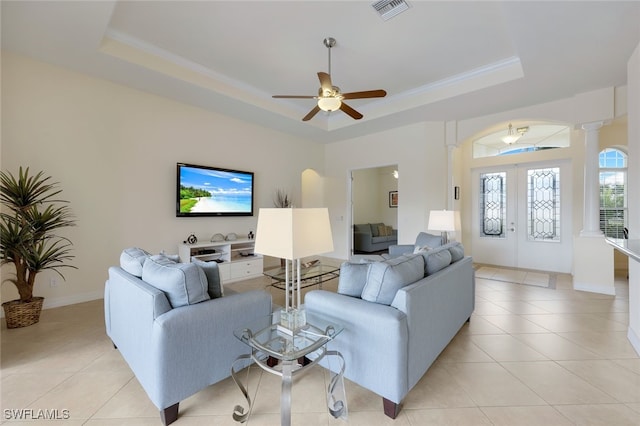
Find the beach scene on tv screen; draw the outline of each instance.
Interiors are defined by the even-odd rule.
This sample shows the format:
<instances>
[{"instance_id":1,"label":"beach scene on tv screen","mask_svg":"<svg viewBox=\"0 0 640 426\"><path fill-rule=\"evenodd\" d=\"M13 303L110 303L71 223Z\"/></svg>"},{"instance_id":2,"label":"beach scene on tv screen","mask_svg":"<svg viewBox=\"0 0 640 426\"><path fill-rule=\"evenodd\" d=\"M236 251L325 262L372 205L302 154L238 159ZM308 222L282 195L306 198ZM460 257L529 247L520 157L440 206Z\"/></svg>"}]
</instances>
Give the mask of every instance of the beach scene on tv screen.
<instances>
[{"instance_id":1,"label":"beach scene on tv screen","mask_svg":"<svg viewBox=\"0 0 640 426\"><path fill-rule=\"evenodd\" d=\"M252 175L246 173L188 167L180 167L180 213L252 213Z\"/></svg>"}]
</instances>

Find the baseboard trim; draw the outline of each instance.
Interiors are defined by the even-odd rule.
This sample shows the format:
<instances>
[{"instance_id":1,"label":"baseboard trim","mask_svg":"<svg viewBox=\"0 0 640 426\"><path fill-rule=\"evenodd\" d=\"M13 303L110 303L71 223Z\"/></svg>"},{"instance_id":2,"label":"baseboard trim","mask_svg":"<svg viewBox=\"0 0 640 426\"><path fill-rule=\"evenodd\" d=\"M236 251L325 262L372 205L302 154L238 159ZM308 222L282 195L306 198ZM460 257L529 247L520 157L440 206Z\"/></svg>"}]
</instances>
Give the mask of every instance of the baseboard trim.
<instances>
[{"instance_id":1,"label":"baseboard trim","mask_svg":"<svg viewBox=\"0 0 640 426\"><path fill-rule=\"evenodd\" d=\"M85 293L62 297L52 298L48 297L44 299L43 310L81 303L101 299L104 297L103 291L97 291L95 292ZM4 318L4 310L0 310L0 318Z\"/></svg>"},{"instance_id":2,"label":"baseboard trim","mask_svg":"<svg viewBox=\"0 0 640 426\"><path fill-rule=\"evenodd\" d=\"M576 290L589 292L607 295L615 296L615 286L611 286L598 284L582 283L576 283L574 280L573 288Z\"/></svg>"},{"instance_id":3,"label":"baseboard trim","mask_svg":"<svg viewBox=\"0 0 640 426\"><path fill-rule=\"evenodd\" d=\"M628 333L627 337L637 354L640 355L640 338L630 326L628 329Z\"/></svg>"}]
</instances>

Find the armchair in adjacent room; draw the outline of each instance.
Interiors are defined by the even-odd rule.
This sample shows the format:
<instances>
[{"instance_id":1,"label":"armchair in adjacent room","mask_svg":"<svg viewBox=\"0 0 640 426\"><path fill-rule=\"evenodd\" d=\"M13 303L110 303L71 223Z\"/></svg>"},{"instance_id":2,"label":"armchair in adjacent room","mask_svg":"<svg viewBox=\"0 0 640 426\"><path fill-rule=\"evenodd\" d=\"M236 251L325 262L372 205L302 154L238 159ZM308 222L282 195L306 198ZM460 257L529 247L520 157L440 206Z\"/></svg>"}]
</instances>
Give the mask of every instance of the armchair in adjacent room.
<instances>
[{"instance_id":1,"label":"armchair in adjacent room","mask_svg":"<svg viewBox=\"0 0 640 426\"><path fill-rule=\"evenodd\" d=\"M442 245L442 239L441 235L435 235L424 232L420 232L416 238L415 244L411 244L393 245L389 246L388 253L389 258L397 257L403 254L408 254L412 253L417 249L438 247Z\"/></svg>"}]
</instances>

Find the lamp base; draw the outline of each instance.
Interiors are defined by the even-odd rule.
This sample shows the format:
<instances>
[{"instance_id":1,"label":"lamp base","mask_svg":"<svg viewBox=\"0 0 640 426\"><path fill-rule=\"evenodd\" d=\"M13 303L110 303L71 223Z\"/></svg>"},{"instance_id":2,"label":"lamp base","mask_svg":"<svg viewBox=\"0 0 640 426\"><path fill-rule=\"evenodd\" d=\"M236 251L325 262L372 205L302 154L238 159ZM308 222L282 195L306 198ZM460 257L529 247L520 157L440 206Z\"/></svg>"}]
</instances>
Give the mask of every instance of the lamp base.
<instances>
[{"instance_id":1,"label":"lamp base","mask_svg":"<svg viewBox=\"0 0 640 426\"><path fill-rule=\"evenodd\" d=\"M285 308L280 311L280 319L277 325L277 330L282 332L286 334L293 335L295 334L306 325L306 313L304 308Z\"/></svg>"},{"instance_id":2,"label":"lamp base","mask_svg":"<svg viewBox=\"0 0 640 426\"><path fill-rule=\"evenodd\" d=\"M441 234L442 245L444 245L448 243L449 242L448 233L447 231L442 231Z\"/></svg>"}]
</instances>

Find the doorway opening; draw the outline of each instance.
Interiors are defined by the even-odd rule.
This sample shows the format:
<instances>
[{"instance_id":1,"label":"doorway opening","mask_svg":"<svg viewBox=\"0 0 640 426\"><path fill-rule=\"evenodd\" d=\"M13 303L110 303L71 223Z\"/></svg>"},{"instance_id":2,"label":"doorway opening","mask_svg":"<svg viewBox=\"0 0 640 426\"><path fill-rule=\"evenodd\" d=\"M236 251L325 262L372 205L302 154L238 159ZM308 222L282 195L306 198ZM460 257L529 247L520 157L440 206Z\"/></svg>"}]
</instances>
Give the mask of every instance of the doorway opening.
<instances>
[{"instance_id":1,"label":"doorway opening","mask_svg":"<svg viewBox=\"0 0 640 426\"><path fill-rule=\"evenodd\" d=\"M388 246L397 243L398 217L397 213L399 204L398 183L400 173L397 165L384 166L355 170L351 171L351 195L352 221L351 225L352 233L351 255L358 254L369 254L378 255L387 252Z\"/></svg>"}]
</instances>

